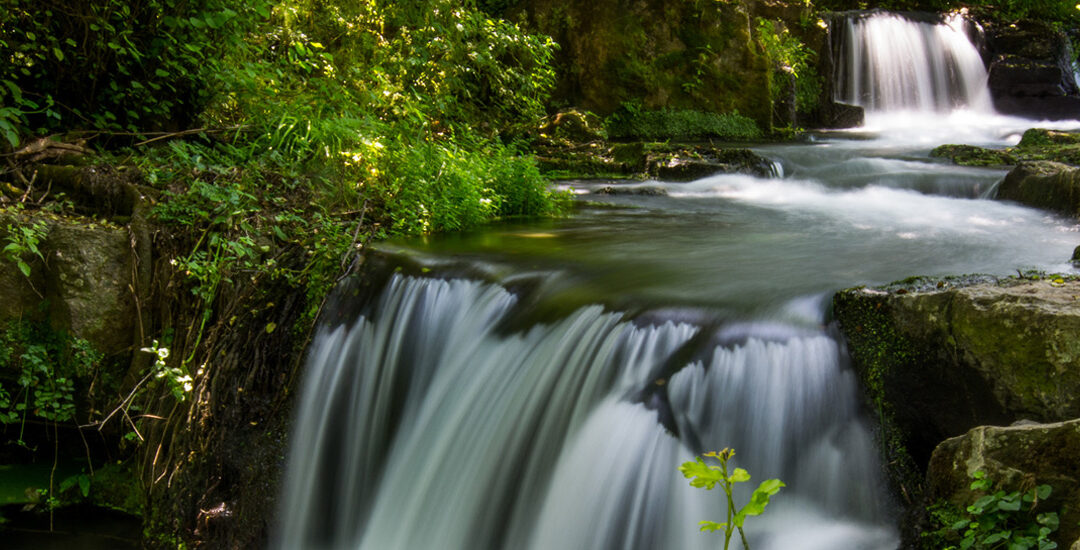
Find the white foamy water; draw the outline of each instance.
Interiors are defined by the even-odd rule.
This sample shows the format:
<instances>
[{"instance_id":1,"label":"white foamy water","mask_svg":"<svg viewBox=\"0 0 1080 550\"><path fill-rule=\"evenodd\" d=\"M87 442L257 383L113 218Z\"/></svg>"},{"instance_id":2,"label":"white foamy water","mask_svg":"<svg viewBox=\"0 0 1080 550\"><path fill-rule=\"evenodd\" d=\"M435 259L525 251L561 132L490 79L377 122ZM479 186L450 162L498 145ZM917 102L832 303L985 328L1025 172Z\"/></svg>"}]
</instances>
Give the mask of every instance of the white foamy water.
<instances>
[{"instance_id":1,"label":"white foamy water","mask_svg":"<svg viewBox=\"0 0 1080 550\"><path fill-rule=\"evenodd\" d=\"M842 368L840 344L825 332L772 325L746 325L717 333L717 337L743 336L743 344L722 345L703 341L692 345L710 359L673 365L676 373L665 387L653 384L678 351L701 330L696 326L669 321L637 326L597 307L582 308L558 322L504 334L495 327L518 306L513 296L496 286L478 282L395 277L366 315L350 327L324 328L314 342L293 436L277 548L405 549L422 548L638 549L715 547L716 538L697 532L697 521L722 517L725 509L715 495L691 488L676 469L699 450L738 447L738 463L762 479L778 475L789 482L780 499L789 501L776 516L805 520L786 524L763 520L747 535L755 546L773 547L795 530L833 548L887 549L896 545L890 510L868 429L858 417L853 375Z\"/></svg>"}]
</instances>

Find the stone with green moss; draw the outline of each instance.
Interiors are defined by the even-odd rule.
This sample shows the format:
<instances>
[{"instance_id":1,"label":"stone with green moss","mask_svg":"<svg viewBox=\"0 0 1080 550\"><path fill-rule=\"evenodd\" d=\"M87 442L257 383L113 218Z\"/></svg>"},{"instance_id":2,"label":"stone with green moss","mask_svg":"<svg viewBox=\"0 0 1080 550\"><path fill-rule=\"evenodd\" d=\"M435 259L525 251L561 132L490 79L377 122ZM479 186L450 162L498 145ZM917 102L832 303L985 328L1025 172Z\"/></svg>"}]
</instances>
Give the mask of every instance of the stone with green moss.
<instances>
[{"instance_id":1,"label":"stone with green moss","mask_svg":"<svg viewBox=\"0 0 1080 550\"><path fill-rule=\"evenodd\" d=\"M1041 208L1075 216L1080 215L1080 168L1053 161L1029 161L1020 164L1010 171L998 189L997 199L1012 200L1032 207Z\"/></svg>"},{"instance_id":2,"label":"stone with green moss","mask_svg":"<svg viewBox=\"0 0 1080 550\"><path fill-rule=\"evenodd\" d=\"M990 166L1013 165L1018 161L1006 150L991 149L969 145L945 144L932 150L929 156L937 158L948 158L955 164L965 166Z\"/></svg>"},{"instance_id":3,"label":"stone with green moss","mask_svg":"<svg viewBox=\"0 0 1080 550\"><path fill-rule=\"evenodd\" d=\"M854 368L867 393L873 411L878 415L893 479L905 494L917 492L922 471L938 443L979 425L1009 423L1022 417L1047 422L1080 417L1080 310L1080 282L1053 277L1040 280L1012 279L980 283L978 278L943 280L928 285L924 279L883 289L854 288L839 292L834 299L834 313L847 339ZM906 454L913 460L908 466L894 464L894 457Z\"/></svg>"},{"instance_id":4,"label":"stone with green moss","mask_svg":"<svg viewBox=\"0 0 1080 550\"><path fill-rule=\"evenodd\" d=\"M1053 145L1073 145L1080 144L1080 133L1053 130L1038 128L1033 128L1025 131L1017 147L1025 148Z\"/></svg>"}]
</instances>

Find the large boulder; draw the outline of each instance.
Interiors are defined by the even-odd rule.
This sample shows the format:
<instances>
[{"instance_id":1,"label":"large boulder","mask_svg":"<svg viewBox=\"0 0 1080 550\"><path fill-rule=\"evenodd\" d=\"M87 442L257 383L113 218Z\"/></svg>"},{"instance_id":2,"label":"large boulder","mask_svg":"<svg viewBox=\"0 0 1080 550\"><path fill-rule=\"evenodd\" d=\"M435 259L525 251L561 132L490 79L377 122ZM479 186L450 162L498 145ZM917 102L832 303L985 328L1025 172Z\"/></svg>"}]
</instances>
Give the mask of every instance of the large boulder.
<instances>
[{"instance_id":1,"label":"large boulder","mask_svg":"<svg viewBox=\"0 0 1080 550\"><path fill-rule=\"evenodd\" d=\"M996 198L1002 200L1012 200L1026 205L1076 216L1080 214L1080 168L1052 161L1031 161L1021 163L1011 170L999 187Z\"/></svg>"},{"instance_id":2,"label":"large boulder","mask_svg":"<svg viewBox=\"0 0 1080 550\"><path fill-rule=\"evenodd\" d=\"M980 495L970 489L972 475L980 471L1005 492L1029 490L1035 484L1049 484L1052 489L1050 497L1039 505L1039 511L1058 511L1060 521L1060 530L1050 537L1062 548L1069 548L1072 543L1080 544L1080 419L1060 423L1044 424L1021 422L1009 427L980 426L960 436L946 440L934 450L927 473L927 497L930 502L946 501L962 508L974 502Z\"/></svg>"},{"instance_id":3,"label":"large boulder","mask_svg":"<svg viewBox=\"0 0 1080 550\"><path fill-rule=\"evenodd\" d=\"M1080 282L979 278L968 280L918 280L882 289L854 288L839 292L834 298L834 313L847 339L853 364L874 410L878 414L893 479L901 491L915 498L921 491L922 476L933 449L944 439L957 436L978 425L1007 424L1022 418L1046 422L1080 417L1080 320Z\"/></svg>"},{"instance_id":4,"label":"large boulder","mask_svg":"<svg viewBox=\"0 0 1080 550\"><path fill-rule=\"evenodd\" d=\"M50 318L54 326L71 331L75 335L93 343L98 350L108 354L130 351L134 340L137 313L132 288L137 286L132 265L133 243L126 228L96 223L57 223L50 232L44 246L47 262L46 279Z\"/></svg>"}]
</instances>

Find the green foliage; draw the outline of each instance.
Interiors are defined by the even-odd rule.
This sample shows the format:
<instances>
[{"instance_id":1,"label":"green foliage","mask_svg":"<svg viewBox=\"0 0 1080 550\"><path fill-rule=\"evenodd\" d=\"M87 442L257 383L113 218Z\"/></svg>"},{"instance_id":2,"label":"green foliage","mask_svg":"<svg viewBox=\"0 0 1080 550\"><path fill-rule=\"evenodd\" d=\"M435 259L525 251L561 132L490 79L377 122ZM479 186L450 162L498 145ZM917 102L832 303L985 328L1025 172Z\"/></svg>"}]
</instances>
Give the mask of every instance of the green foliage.
<instances>
[{"instance_id":1,"label":"green foliage","mask_svg":"<svg viewBox=\"0 0 1080 550\"><path fill-rule=\"evenodd\" d=\"M0 130L14 147L11 131L21 125L24 131L50 131L75 124L88 124L97 128L154 129L190 119L206 98L205 73L219 68L221 50L235 37L235 22L250 19L251 6L241 8L224 0L107 0L73 3L60 0L6 0L0 14L0 80L5 109L0 111Z\"/></svg>"},{"instance_id":2,"label":"green foliage","mask_svg":"<svg viewBox=\"0 0 1080 550\"><path fill-rule=\"evenodd\" d=\"M0 251L0 258L15 264L20 271L25 277L29 278L31 274L31 269L27 261L28 256L35 256L39 259L44 260L39 246L46 236L48 228L47 223L41 220L36 220L29 223L6 224L5 230L7 243ZM21 209L22 204L18 203L15 208L16 216Z\"/></svg>"},{"instance_id":3,"label":"green foliage","mask_svg":"<svg viewBox=\"0 0 1080 550\"><path fill-rule=\"evenodd\" d=\"M771 98L774 103L781 99L781 95L786 87L783 82L790 74L794 79L796 109L800 112L807 112L817 107L822 89L822 79L817 73L813 64L817 54L804 44L781 23L762 18L757 18L756 37L773 67L769 77L769 85Z\"/></svg>"},{"instance_id":4,"label":"green foliage","mask_svg":"<svg viewBox=\"0 0 1080 550\"><path fill-rule=\"evenodd\" d=\"M654 140L707 138L712 137L731 140L746 140L761 137L761 132L754 121L737 113L721 114L690 110L665 109L659 110L647 110L637 103L624 103L618 110L606 119L605 124L607 135L612 139L629 138L638 138Z\"/></svg>"},{"instance_id":5,"label":"green foliage","mask_svg":"<svg viewBox=\"0 0 1080 550\"><path fill-rule=\"evenodd\" d=\"M57 422L73 421L76 414L76 379L91 374L103 358L87 341L51 329L44 323L32 323L28 321L11 321L0 333L0 371L6 375L0 381L0 423L26 422L27 417Z\"/></svg>"},{"instance_id":6,"label":"green foliage","mask_svg":"<svg viewBox=\"0 0 1080 550\"><path fill-rule=\"evenodd\" d=\"M1049 498L1052 491L1050 485L1039 485L1023 492L1017 491L1008 492L994 487L994 483L986 477L984 472L978 471L972 475L973 479L970 488L981 496L961 512L958 506L942 502L930 508L931 518L940 528L923 534L926 540L936 548L989 550L994 549L1023 550L1031 549L1050 550L1057 548L1057 544L1048 537L1059 528L1059 518L1057 512L1039 512L1039 504Z\"/></svg>"},{"instance_id":7,"label":"green foliage","mask_svg":"<svg viewBox=\"0 0 1080 550\"><path fill-rule=\"evenodd\" d=\"M560 199L547 190L547 184L531 160L515 156L506 147L496 144L473 148L456 146L452 143L421 141L412 145L401 143L385 150L377 160L384 170L375 180L368 184L371 195L381 202L388 222L398 233L415 234L465 229L500 218L557 214L562 207Z\"/></svg>"},{"instance_id":8,"label":"green foliage","mask_svg":"<svg viewBox=\"0 0 1080 550\"><path fill-rule=\"evenodd\" d=\"M770 498L786 485L778 479L771 479L761 482L754 491L749 502L740 509L735 506L733 496L733 484L750 481L751 476L744 468L736 468L729 474L728 464L735 454L730 448L717 452L707 452L703 456L715 459L720 465L709 465L701 456L692 461L683 463L679 469L690 482L690 486L711 490L720 485L725 493L727 506L726 522L720 523L706 520L700 522L701 530L713 532L723 529L725 537L724 548L728 550L734 530L738 530L744 549L749 549L743 530L746 517L761 515L770 501Z\"/></svg>"}]
</instances>

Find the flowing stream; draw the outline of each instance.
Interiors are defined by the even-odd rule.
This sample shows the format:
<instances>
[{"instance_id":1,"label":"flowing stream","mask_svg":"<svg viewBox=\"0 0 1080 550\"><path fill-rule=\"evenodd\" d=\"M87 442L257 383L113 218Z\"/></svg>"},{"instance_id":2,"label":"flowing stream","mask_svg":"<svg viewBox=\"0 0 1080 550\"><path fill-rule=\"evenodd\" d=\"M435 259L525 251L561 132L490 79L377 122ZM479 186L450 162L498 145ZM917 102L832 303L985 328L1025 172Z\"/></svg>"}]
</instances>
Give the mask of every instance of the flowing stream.
<instances>
[{"instance_id":1,"label":"flowing stream","mask_svg":"<svg viewBox=\"0 0 1080 550\"><path fill-rule=\"evenodd\" d=\"M497 226L474 232L380 245L425 267L413 274L396 273L346 320L324 325L313 343L297 412L275 543L278 548L393 549L716 549L723 539L698 532L697 521L724 517L721 495L689 487L676 468L700 451L732 447L754 482L776 476L788 483L763 516L747 521L747 537L754 550L896 548L898 511L883 482L878 448L841 340L828 319L829 297L840 287L888 282L911 275L1008 274L1020 269L1073 270L1067 261L1080 238L1074 221L990 198L1004 171L956 167L927 157L932 146L949 141L1005 146L1034 122L995 116L977 92L939 91L936 76L912 101L854 93L870 109L866 128L822 134L812 143L762 146L755 150L777 162L779 178L721 175L686 183L652 181L627 184L653 188L650 195L600 195L604 182L569 182L580 207L567 219ZM880 26L898 35L959 41L955 23L937 26L881 16L851 23L853 37ZM959 67L966 57L906 62L912 66Z\"/></svg>"}]
</instances>

